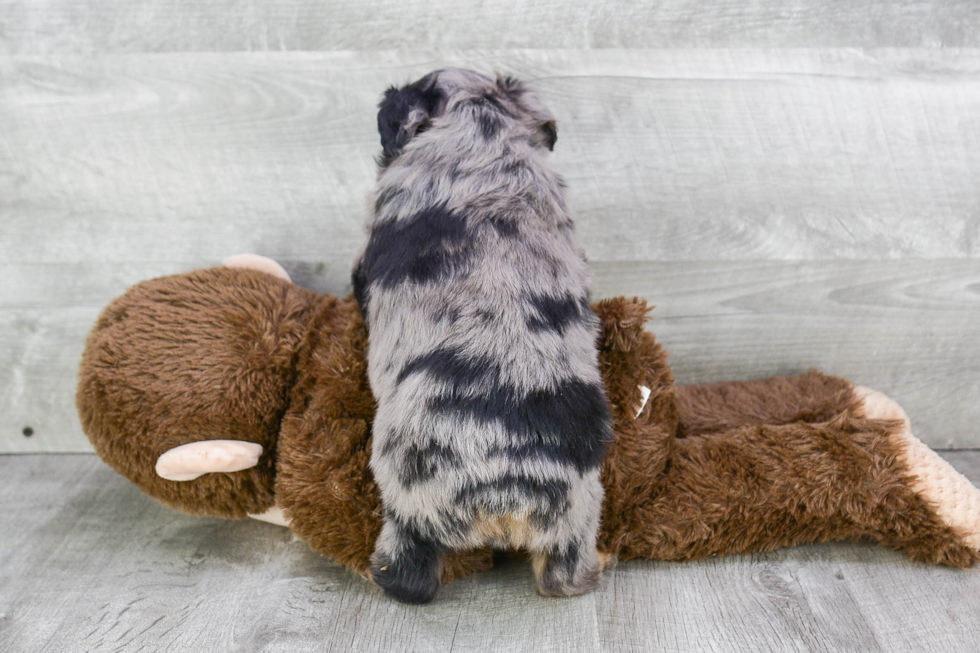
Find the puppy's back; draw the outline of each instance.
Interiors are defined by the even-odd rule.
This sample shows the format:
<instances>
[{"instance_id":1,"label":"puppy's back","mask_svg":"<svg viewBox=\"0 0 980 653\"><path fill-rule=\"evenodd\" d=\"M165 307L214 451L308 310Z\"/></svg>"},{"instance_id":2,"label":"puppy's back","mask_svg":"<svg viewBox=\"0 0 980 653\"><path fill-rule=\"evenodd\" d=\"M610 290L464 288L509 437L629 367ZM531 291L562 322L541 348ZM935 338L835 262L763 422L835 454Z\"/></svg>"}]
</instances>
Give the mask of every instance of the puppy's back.
<instances>
[{"instance_id":1,"label":"puppy's back","mask_svg":"<svg viewBox=\"0 0 980 653\"><path fill-rule=\"evenodd\" d=\"M593 546L603 492L597 478L604 444L611 436L609 411L598 369L595 345L599 322L589 306L589 272L564 203L562 182L545 165L540 145L520 118L521 103L510 105L486 90L460 91L452 75L444 112L393 159L380 175L375 214L366 247L355 270L355 288L369 324L369 378L378 403L371 464L386 507L385 525L375 558L392 563L407 551L495 545L527 547L549 560L560 551L564 566L543 564L538 588L550 593L574 593L602 575ZM589 563L576 571L583 554Z\"/></svg>"}]
</instances>

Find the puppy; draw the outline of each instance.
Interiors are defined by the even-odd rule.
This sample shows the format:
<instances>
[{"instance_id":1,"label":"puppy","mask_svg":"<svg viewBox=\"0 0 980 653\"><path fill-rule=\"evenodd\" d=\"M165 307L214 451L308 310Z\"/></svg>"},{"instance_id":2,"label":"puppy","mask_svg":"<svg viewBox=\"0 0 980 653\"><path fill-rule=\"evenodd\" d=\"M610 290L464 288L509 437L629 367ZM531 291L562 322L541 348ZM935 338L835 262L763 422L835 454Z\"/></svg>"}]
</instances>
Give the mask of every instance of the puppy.
<instances>
[{"instance_id":1,"label":"puppy","mask_svg":"<svg viewBox=\"0 0 980 653\"><path fill-rule=\"evenodd\" d=\"M556 141L556 121L538 99L512 78L491 79L468 70L448 69L431 73L411 85L386 91L377 119L383 151L368 242L353 270L354 289L369 331L368 376L379 408L374 423L371 465L384 505L383 527L372 559L371 578L390 596L409 603L431 602L439 586L442 555L447 551L489 546L530 551L539 592L546 595L574 595L593 588L610 562L595 549L603 494L599 476L604 444L612 440L611 415L597 363L598 319L589 306L590 273L582 250L577 246L561 180L544 160Z\"/></svg>"}]
</instances>

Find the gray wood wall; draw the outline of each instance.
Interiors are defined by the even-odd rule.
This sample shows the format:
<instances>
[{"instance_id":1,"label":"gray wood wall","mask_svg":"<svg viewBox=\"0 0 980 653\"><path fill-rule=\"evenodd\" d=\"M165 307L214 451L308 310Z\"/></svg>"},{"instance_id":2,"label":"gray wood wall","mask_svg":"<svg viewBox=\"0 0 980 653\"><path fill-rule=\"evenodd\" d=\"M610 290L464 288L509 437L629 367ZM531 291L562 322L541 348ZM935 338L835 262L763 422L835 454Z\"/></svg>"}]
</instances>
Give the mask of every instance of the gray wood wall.
<instances>
[{"instance_id":1,"label":"gray wood wall","mask_svg":"<svg viewBox=\"0 0 980 653\"><path fill-rule=\"evenodd\" d=\"M906 407L921 438L936 447L980 447L980 137L980 1L839 2L835 0L711 0L519 2L277 0L258 2L0 0L0 452L90 451L72 406L75 374L85 334L104 305L128 286L145 278L216 264L229 254L253 250L280 260L299 282L325 292L345 292L375 171L375 105L384 88L448 64L513 74L532 82L560 120L554 164L567 178L582 237L597 274L597 295L642 295L658 306L650 327L667 344L679 382L704 382L791 373L815 366L890 393Z\"/></svg>"}]
</instances>

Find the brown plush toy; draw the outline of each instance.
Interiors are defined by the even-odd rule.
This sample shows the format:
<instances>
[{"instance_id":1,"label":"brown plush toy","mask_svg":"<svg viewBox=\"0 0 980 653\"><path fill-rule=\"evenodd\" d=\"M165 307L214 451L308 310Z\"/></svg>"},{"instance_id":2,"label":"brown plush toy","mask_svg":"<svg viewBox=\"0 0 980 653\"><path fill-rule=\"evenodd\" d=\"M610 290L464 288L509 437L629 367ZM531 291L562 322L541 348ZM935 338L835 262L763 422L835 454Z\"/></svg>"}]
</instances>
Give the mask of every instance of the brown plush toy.
<instances>
[{"instance_id":1,"label":"brown plush toy","mask_svg":"<svg viewBox=\"0 0 980 653\"><path fill-rule=\"evenodd\" d=\"M252 516L285 523L314 549L364 575L381 524L379 498L368 468L374 405L366 377L367 334L354 299L320 295L292 284L283 270L270 260L248 255L227 260L226 266L139 283L105 309L87 340L76 399L82 423L98 454L113 468L163 504L192 514L236 518ZM641 300L614 298L594 304L603 324L599 345L601 366L615 418L615 440L608 450L603 472L606 493L599 547L621 559L689 560L707 556L758 551L828 540L870 539L921 561L965 567L976 562L980 548L980 491L914 436L903 410L884 395L814 371L794 377L676 388L664 351L644 326L649 307ZM447 557L444 582L493 565L492 551L469 551Z\"/></svg>"}]
</instances>

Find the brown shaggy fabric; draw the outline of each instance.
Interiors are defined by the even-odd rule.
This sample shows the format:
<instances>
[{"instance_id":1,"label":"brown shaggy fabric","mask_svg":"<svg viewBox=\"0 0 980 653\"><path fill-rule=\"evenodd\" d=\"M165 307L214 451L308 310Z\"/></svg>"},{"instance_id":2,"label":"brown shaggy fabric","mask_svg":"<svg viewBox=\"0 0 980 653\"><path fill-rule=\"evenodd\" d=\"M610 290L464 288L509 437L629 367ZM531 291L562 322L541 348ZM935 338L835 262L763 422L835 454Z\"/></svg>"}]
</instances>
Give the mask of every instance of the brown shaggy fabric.
<instances>
[{"instance_id":1,"label":"brown shaggy fabric","mask_svg":"<svg viewBox=\"0 0 980 653\"><path fill-rule=\"evenodd\" d=\"M276 500L291 520L291 529L314 549L364 574L380 525L380 501L368 468L373 401L366 377L366 332L354 300L317 295L257 272L216 268L139 284L107 308L89 338L80 373L78 405L85 430L102 458L153 497L189 513L236 517L266 510ZM600 362L613 410L616 432L602 471L606 494L599 546L621 557L684 560L837 539L868 539L901 550L914 559L957 566L974 564L977 556L910 487L910 478L898 455L904 442L894 436L895 423L863 419L848 382L816 372L758 381L675 388L666 353L643 325L649 310L643 301L614 298L594 305L602 321ZM154 474L155 459L169 448L192 441L219 438L259 441L266 449L258 468L181 482L164 481ZM444 571L444 581L493 566L492 552L483 550L449 556ZM641 384L651 388L650 400L637 418Z\"/></svg>"},{"instance_id":2,"label":"brown shaggy fabric","mask_svg":"<svg viewBox=\"0 0 980 653\"><path fill-rule=\"evenodd\" d=\"M88 337L81 365L76 400L83 428L103 460L149 495L174 508L192 514L242 518L249 512L262 512L272 506L276 439L295 374L295 352L319 295L259 272L216 268L139 283L107 306ZM245 440L261 444L265 450L257 468L229 474L209 474L189 482L166 481L155 474L156 459L164 452L183 443L216 439Z\"/></svg>"},{"instance_id":3,"label":"brown shaggy fabric","mask_svg":"<svg viewBox=\"0 0 980 653\"><path fill-rule=\"evenodd\" d=\"M895 436L898 423L863 419L850 382L814 371L795 376L674 388L665 352L636 317L645 304L618 298L596 306L605 323L600 353L614 411L616 438L605 467L607 497L600 542L622 559L690 560L709 556L770 550L807 543L840 540L871 540L922 561L964 567L974 564L979 557L912 489L908 471L897 456L904 442ZM637 420L632 419L640 400L635 385L644 384L653 390L648 404Z\"/></svg>"},{"instance_id":4,"label":"brown shaggy fabric","mask_svg":"<svg viewBox=\"0 0 980 653\"><path fill-rule=\"evenodd\" d=\"M367 334L356 303L352 297L341 300L326 297L314 318L304 340L299 359L300 375L280 434L278 475L276 488L279 504L291 520L291 529L313 548L362 574L366 573L381 523L380 499L368 466L371 446L370 427L375 407L367 380L366 357ZM489 550L450 556L443 570L447 580L493 566Z\"/></svg>"},{"instance_id":5,"label":"brown shaggy fabric","mask_svg":"<svg viewBox=\"0 0 980 653\"><path fill-rule=\"evenodd\" d=\"M599 542L605 551L618 555L626 528L639 505L662 492L666 472L674 455L675 437L679 417L676 405L674 384L666 353L644 327L649 309L643 300L619 298L600 301L594 307L603 322L599 345L601 369L612 408L614 423L614 442L608 449L603 468L603 481L606 492ZM642 401L639 385L650 388L651 394L642 412L637 417L637 410Z\"/></svg>"},{"instance_id":6,"label":"brown shaggy fabric","mask_svg":"<svg viewBox=\"0 0 980 653\"><path fill-rule=\"evenodd\" d=\"M671 467L662 480L661 490L637 501L617 540L619 557L686 560L722 554L764 551L811 542L867 539L901 550L912 559L964 567L976 562L978 554L964 545L961 537L943 524L934 511L911 489L907 471L897 457L898 447L887 424L860 419L845 413L830 422L742 427L731 431L677 440Z\"/></svg>"},{"instance_id":7,"label":"brown shaggy fabric","mask_svg":"<svg viewBox=\"0 0 980 653\"><path fill-rule=\"evenodd\" d=\"M813 370L796 376L776 377L760 380L677 387L677 402L681 420L678 437L710 434L750 425L783 425L797 422L814 423L830 421L845 411L853 411L858 401L852 392L852 383Z\"/></svg>"}]
</instances>

